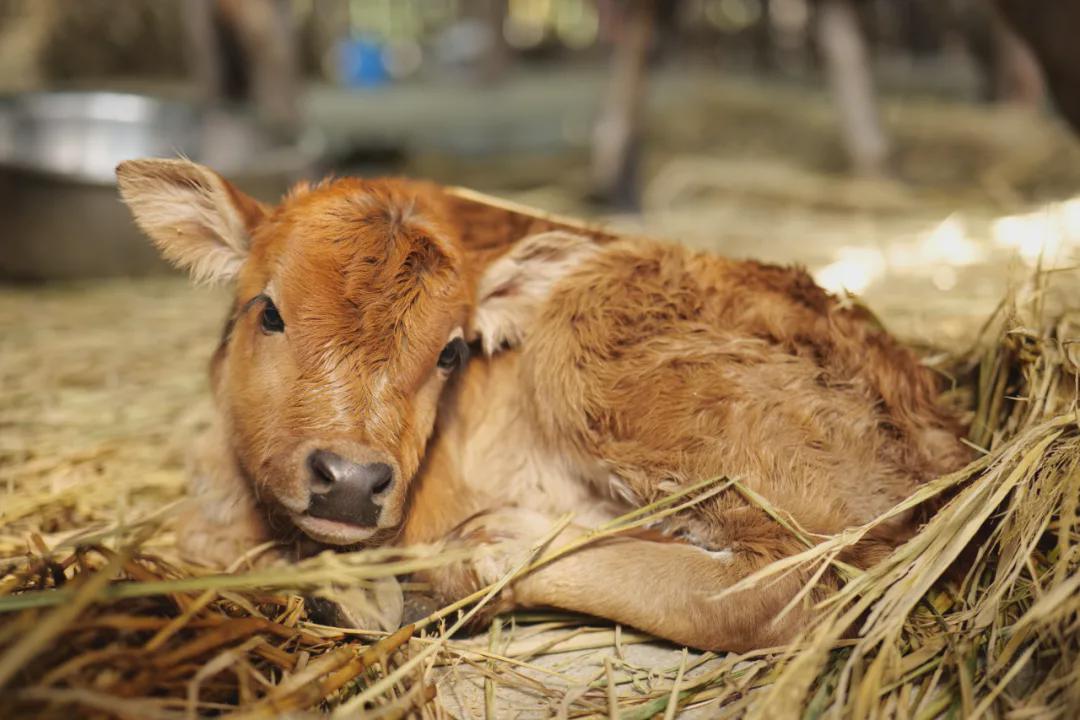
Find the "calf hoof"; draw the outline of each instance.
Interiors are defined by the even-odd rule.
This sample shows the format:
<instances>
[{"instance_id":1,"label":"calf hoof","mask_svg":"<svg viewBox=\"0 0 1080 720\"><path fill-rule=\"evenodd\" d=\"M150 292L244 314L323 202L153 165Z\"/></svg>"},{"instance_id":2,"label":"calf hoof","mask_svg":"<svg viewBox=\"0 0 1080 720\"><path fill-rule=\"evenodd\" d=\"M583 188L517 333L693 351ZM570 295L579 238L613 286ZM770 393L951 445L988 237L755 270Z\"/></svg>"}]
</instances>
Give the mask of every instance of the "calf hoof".
<instances>
[{"instance_id":1,"label":"calf hoof","mask_svg":"<svg viewBox=\"0 0 1080 720\"><path fill-rule=\"evenodd\" d=\"M428 617L437 611L440 607L438 601L432 596L416 592L411 592L406 595L404 602L404 609L402 621L403 624L413 624Z\"/></svg>"},{"instance_id":2,"label":"calf hoof","mask_svg":"<svg viewBox=\"0 0 1080 720\"><path fill-rule=\"evenodd\" d=\"M365 587L332 587L317 596L307 596L305 600L309 618L315 623L337 627L391 632L401 627L404 608L402 592L395 578L385 578Z\"/></svg>"}]
</instances>

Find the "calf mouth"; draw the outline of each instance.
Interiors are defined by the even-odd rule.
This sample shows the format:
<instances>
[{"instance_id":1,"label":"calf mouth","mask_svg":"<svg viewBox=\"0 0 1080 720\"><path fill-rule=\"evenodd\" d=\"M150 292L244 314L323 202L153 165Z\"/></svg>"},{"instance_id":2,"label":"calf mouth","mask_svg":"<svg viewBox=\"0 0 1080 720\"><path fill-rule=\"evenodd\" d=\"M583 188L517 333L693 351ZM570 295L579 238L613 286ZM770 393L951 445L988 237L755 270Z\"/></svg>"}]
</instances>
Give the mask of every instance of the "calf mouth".
<instances>
[{"instance_id":1,"label":"calf mouth","mask_svg":"<svg viewBox=\"0 0 1080 720\"><path fill-rule=\"evenodd\" d=\"M339 521L315 517L308 514L289 511L289 518L296 527L312 539L325 544L341 546L359 544L370 540L383 529L375 526L366 526Z\"/></svg>"}]
</instances>

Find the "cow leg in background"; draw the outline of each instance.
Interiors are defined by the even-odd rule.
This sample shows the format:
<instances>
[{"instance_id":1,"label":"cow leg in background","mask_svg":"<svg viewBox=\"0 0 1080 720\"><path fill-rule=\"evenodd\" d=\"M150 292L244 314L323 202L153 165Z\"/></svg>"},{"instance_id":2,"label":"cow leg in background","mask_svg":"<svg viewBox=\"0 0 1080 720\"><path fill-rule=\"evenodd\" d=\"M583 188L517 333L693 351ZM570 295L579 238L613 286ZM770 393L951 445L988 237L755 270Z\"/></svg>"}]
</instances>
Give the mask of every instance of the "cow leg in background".
<instances>
[{"instance_id":1,"label":"cow leg in background","mask_svg":"<svg viewBox=\"0 0 1080 720\"><path fill-rule=\"evenodd\" d=\"M188 57L204 99L213 103L250 100L264 125L286 138L294 137L301 124L299 100L301 80L291 6L284 0L190 0L183 5Z\"/></svg>"},{"instance_id":2,"label":"cow leg in background","mask_svg":"<svg viewBox=\"0 0 1080 720\"><path fill-rule=\"evenodd\" d=\"M622 13L621 32L622 36L615 44L612 63L612 73L604 106L593 130L592 191L596 199L624 209L638 208L637 167L640 158L641 124L647 78L647 61L655 19L653 0L630 0L624 5L620 3L612 5Z\"/></svg>"},{"instance_id":3,"label":"cow leg in background","mask_svg":"<svg viewBox=\"0 0 1080 720\"><path fill-rule=\"evenodd\" d=\"M1047 98L1041 72L1036 60L1025 41L1019 37L999 14L995 14L993 26L996 54L994 85L996 98L1001 101L1033 109L1037 111L1042 109Z\"/></svg>"},{"instance_id":4,"label":"cow leg in background","mask_svg":"<svg viewBox=\"0 0 1080 720\"><path fill-rule=\"evenodd\" d=\"M838 113L844 145L853 168L857 173L872 176L886 174L889 149L877 109L870 61L855 7L852 0L823 0L818 7L817 29L820 49L824 57L830 87Z\"/></svg>"},{"instance_id":5,"label":"cow leg in background","mask_svg":"<svg viewBox=\"0 0 1080 720\"><path fill-rule=\"evenodd\" d=\"M1076 39L1076 30L1080 21L1080 0L995 0L994 5L1016 33L1026 42L1042 69L1045 81L1061 113L1076 133L1080 133L1080 67Z\"/></svg>"},{"instance_id":6,"label":"cow leg in background","mask_svg":"<svg viewBox=\"0 0 1080 720\"><path fill-rule=\"evenodd\" d=\"M546 606L583 613L625 624L680 644L711 650L738 651L779 645L792 639L810 620L805 599L779 618L779 613L808 582L805 572L790 572L750 589L717 600L719 592L786 554L784 538L750 538L739 547L712 551L682 542L644 539L630 535L599 540L533 571L512 584L493 607L494 611ZM528 558L528 551L550 531L555 518L529 510L509 507L476 516L457 529L453 537L475 546L478 554L470 561L423 574L442 602L456 601L498 580ZM556 550L584 534L587 530L571 525L543 550Z\"/></svg>"}]
</instances>

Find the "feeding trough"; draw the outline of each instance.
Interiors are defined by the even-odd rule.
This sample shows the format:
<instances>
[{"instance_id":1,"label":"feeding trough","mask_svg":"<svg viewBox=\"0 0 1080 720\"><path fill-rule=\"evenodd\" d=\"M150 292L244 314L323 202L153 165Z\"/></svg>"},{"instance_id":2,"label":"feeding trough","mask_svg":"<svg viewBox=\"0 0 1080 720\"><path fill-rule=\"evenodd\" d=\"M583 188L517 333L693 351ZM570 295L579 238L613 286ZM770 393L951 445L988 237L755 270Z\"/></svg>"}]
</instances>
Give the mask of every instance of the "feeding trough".
<instances>
[{"instance_id":1,"label":"feeding trough","mask_svg":"<svg viewBox=\"0 0 1080 720\"><path fill-rule=\"evenodd\" d=\"M205 108L179 101L125 93L72 91L21 94L0 98L0 280L36 280L145 275L168 270L134 226L116 194L114 168L121 161L135 157L180 155L212 162L247 191L259 198L274 199L293 181L305 175L321 154L322 142L309 132L300 141L284 140L264 128L249 114L235 109Z\"/></svg>"}]
</instances>

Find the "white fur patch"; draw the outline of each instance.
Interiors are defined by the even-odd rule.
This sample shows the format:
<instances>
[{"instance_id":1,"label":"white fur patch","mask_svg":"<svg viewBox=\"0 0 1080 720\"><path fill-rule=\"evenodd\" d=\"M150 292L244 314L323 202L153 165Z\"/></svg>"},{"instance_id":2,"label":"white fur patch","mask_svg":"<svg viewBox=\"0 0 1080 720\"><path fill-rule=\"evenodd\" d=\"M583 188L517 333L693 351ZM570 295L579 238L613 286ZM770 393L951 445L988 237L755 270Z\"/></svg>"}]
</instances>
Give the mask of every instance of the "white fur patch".
<instances>
[{"instance_id":1,"label":"white fur patch","mask_svg":"<svg viewBox=\"0 0 1080 720\"><path fill-rule=\"evenodd\" d=\"M613 497L620 499L632 506L639 505L639 500L637 495L624 480L616 475L611 474L608 479L608 485Z\"/></svg>"},{"instance_id":2,"label":"white fur patch","mask_svg":"<svg viewBox=\"0 0 1080 720\"><path fill-rule=\"evenodd\" d=\"M699 548L704 553L714 559L727 563L731 563L734 559L734 554L730 549L710 550Z\"/></svg>"}]
</instances>

